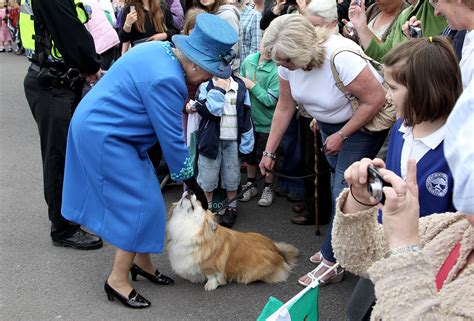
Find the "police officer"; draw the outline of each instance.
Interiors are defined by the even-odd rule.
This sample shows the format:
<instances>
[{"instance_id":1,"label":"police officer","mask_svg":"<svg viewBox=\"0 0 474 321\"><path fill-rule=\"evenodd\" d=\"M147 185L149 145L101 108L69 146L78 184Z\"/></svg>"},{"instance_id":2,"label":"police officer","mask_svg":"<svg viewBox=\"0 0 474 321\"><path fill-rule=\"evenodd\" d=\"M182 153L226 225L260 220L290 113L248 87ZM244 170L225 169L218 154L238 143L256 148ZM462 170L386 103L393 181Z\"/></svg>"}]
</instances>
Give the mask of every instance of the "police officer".
<instances>
[{"instance_id":1,"label":"police officer","mask_svg":"<svg viewBox=\"0 0 474 321\"><path fill-rule=\"evenodd\" d=\"M43 166L44 193L51 223L51 237L54 245L84 250L97 249L102 246L102 239L85 231L78 225L63 218L61 214L62 193L67 133L72 114L79 100L84 81L92 83L99 79L100 59L95 50L93 39L84 26L88 19L87 11L83 4L77 0L22 0L20 14L21 39L27 56L32 63L24 80L25 94L39 131Z\"/></svg>"}]
</instances>

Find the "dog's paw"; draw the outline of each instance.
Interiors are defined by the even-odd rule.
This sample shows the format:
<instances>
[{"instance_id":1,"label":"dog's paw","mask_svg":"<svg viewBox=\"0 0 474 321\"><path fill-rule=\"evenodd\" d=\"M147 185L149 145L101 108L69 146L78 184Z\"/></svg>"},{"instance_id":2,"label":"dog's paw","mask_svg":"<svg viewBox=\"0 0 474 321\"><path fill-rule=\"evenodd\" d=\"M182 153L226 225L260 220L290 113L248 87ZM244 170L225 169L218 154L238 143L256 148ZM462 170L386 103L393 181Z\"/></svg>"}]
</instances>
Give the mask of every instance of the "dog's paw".
<instances>
[{"instance_id":1,"label":"dog's paw","mask_svg":"<svg viewBox=\"0 0 474 321\"><path fill-rule=\"evenodd\" d=\"M211 291L216 289L219 285L216 279L214 278L212 278L207 281L204 287L206 291Z\"/></svg>"}]
</instances>

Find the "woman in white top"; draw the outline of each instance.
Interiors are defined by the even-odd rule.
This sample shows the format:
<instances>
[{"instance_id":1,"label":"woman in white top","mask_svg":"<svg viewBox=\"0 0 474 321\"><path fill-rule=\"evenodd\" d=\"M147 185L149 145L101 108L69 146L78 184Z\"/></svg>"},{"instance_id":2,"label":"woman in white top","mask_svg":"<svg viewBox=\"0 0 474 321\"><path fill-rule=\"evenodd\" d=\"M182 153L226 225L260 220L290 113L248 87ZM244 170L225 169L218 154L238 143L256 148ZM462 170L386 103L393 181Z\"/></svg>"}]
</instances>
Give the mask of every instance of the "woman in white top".
<instances>
[{"instance_id":1,"label":"woman in white top","mask_svg":"<svg viewBox=\"0 0 474 321\"><path fill-rule=\"evenodd\" d=\"M383 79L366 60L351 52L343 52L337 55L334 61L337 70L344 85L350 93L359 99L361 107L354 113L349 100L337 87L331 69L330 62L332 54L336 49L348 47L362 52L361 48L353 42L327 29L314 27L306 17L298 15L285 15L275 19L266 31L262 40L265 53L272 56L273 60L279 65L279 74L280 96L273 119L270 134L260 166L262 173L272 169L275 163L272 157L296 109L296 102L302 103L309 114L316 119L323 139L326 157L334 172L331 176L331 186L334 204L335 197L347 186L343 175L346 168L355 161L375 155L386 137L387 131L368 133L362 127L379 112L385 101L385 93L381 84ZM317 277L335 263L331 245L331 234L327 233L321 252L322 256L316 262L320 265L311 275ZM324 278L323 282L334 282L343 279L343 269L336 269ZM311 282L311 276L303 276L299 282L304 285Z\"/></svg>"}]
</instances>

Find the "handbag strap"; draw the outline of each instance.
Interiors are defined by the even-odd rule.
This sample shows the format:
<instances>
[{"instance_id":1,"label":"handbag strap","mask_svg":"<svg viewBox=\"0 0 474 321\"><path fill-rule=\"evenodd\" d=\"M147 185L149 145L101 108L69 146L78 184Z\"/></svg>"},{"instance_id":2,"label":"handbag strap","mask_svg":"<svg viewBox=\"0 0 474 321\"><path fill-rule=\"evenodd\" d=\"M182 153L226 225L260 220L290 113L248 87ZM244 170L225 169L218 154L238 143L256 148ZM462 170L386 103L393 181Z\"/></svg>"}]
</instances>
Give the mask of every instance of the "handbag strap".
<instances>
[{"instance_id":1,"label":"handbag strap","mask_svg":"<svg viewBox=\"0 0 474 321\"><path fill-rule=\"evenodd\" d=\"M363 52L349 47L342 47L335 50L332 54L330 62L331 69L337 88L350 100L353 111L356 111L359 106L359 101L354 95L349 92L347 88L343 83L338 72L335 64L335 60L336 56L342 52L350 52L355 54L369 62L375 67L379 69L381 68L382 64L381 64L368 56Z\"/></svg>"},{"instance_id":2,"label":"handbag strap","mask_svg":"<svg viewBox=\"0 0 474 321\"><path fill-rule=\"evenodd\" d=\"M438 272L435 280L437 291L440 291L443 286L446 279L456 263L460 255L461 242L458 242L451 251L450 253L443 263Z\"/></svg>"}]
</instances>

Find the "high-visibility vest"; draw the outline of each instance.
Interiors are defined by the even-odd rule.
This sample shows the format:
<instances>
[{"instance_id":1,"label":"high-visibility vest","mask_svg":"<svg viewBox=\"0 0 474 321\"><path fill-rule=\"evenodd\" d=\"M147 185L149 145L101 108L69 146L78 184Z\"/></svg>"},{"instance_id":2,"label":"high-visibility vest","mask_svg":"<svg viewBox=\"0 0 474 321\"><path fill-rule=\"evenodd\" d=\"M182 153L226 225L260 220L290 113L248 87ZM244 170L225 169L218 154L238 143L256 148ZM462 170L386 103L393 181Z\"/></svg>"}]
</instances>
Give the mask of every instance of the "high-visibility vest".
<instances>
[{"instance_id":1,"label":"high-visibility vest","mask_svg":"<svg viewBox=\"0 0 474 321\"><path fill-rule=\"evenodd\" d=\"M38 53L38 41L39 41L35 27L39 29L39 24L35 23L35 19L32 2L33 0L21 0L20 15L19 23L21 40L23 46L27 57L31 60L36 60L36 56ZM77 17L83 24L87 23L89 19L90 9L79 0L74 0ZM49 62L57 62L63 60L62 55L57 48L51 38L50 43L45 46L51 49L49 49L47 60Z\"/></svg>"}]
</instances>

